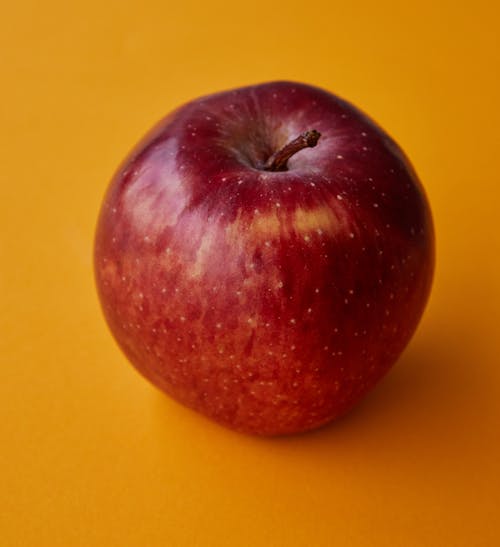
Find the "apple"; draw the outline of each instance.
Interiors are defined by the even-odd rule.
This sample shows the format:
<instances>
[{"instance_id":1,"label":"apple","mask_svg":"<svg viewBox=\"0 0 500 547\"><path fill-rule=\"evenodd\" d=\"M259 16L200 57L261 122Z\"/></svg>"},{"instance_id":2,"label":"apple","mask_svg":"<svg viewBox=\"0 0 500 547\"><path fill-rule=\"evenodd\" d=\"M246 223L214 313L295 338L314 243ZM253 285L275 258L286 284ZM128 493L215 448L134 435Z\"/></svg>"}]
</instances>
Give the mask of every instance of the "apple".
<instances>
[{"instance_id":1,"label":"apple","mask_svg":"<svg viewBox=\"0 0 500 547\"><path fill-rule=\"evenodd\" d=\"M106 321L121 348L140 373L176 400L235 430L262 435L290 434L316 428L348 412L392 367L416 329L430 292L434 263L434 234L429 206L417 175L399 146L373 121L349 103L324 90L298 83L277 81L205 96L182 106L159 123L129 155L112 180L100 211L95 240L95 278Z\"/></svg>"}]
</instances>

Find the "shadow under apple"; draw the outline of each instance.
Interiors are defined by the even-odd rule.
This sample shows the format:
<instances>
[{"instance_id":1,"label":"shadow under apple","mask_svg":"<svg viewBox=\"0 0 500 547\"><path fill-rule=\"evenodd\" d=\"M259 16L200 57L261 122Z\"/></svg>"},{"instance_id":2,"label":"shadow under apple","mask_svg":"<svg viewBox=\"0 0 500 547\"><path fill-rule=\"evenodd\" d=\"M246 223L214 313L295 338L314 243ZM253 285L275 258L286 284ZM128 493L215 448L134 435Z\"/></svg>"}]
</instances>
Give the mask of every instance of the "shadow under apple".
<instances>
[{"instance_id":1,"label":"shadow under apple","mask_svg":"<svg viewBox=\"0 0 500 547\"><path fill-rule=\"evenodd\" d=\"M468 357L454 342L458 337L462 340L467 334L441 330L432 332L428 329L414 339L391 370L360 403L344 416L314 431L282 437L250 437L259 442L272 442L282 444L329 442L339 437L361 434L374 428L384 428L412 423L415 427L415 421L442 414L447 404L465 392L470 383L467 377L470 370ZM188 423L211 430L230 431L172 401L159 391L154 389L154 398L156 410L166 421L181 418L183 413L188 413L184 416L186 428ZM229 434L244 438L249 436L234 432ZM472 340L470 346L474 345Z\"/></svg>"}]
</instances>

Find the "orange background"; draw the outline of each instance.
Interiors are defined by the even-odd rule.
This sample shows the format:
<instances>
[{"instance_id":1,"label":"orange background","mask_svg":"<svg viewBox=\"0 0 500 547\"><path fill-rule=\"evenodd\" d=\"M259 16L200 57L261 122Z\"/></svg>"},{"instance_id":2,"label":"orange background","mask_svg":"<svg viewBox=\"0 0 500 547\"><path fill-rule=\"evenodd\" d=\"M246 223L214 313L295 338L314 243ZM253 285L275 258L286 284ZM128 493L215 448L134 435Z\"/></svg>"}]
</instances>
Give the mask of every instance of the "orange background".
<instances>
[{"instance_id":1,"label":"orange background","mask_svg":"<svg viewBox=\"0 0 500 547\"><path fill-rule=\"evenodd\" d=\"M4 2L0 24L0 293L0 545L5 546L397 546L500 545L500 314L500 218L499 12L492 1L346 2L328 0L248 3L143 1ZM154 122L182 102L211 91L280 78L293 79L323 86L354 102L381 123L407 151L426 187L434 213L437 237L437 270L431 301L419 330L396 368L354 412L334 425L312 434L273 440L246 437L221 428L161 395L129 366L107 331L94 291L91 257L93 232L99 205L110 176L127 151Z\"/></svg>"}]
</instances>

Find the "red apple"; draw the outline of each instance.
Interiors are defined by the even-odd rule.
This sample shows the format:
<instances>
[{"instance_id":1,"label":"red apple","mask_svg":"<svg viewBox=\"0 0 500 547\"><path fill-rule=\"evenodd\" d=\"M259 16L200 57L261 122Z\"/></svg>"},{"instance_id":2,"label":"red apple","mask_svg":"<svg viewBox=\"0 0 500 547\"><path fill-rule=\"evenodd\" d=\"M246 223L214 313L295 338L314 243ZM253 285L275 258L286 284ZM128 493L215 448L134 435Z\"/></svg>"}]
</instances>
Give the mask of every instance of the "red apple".
<instances>
[{"instance_id":1,"label":"red apple","mask_svg":"<svg viewBox=\"0 0 500 547\"><path fill-rule=\"evenodd\" d=\"M415 172L399 147L379 126L352 105L323 90L299 83L274 82L215 94L190 102L167 117L135 148L113 178L100 212L95 243L95 275L103 310L113 335L134 366L151 382L182 403L233 429L263 435L287 434L316 428L350 410L380 379L397 360L417 326L429 294L433 274L434 240L429 206Z\"/></svg>"}]
</instances>

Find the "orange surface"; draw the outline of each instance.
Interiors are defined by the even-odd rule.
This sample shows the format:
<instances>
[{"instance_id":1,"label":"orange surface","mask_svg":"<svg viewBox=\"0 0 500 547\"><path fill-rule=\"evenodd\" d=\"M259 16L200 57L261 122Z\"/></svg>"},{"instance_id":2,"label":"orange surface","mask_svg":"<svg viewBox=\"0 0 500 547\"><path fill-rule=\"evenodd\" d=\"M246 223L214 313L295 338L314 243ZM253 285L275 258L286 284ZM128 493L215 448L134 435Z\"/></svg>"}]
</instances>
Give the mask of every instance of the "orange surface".
<instances>
[{"instance_id":1,"label":"orange surface","mask_svg":"<svg viewBox=\"0 0 500 547\"><path fill-rule=\"evenodd\" d=\"M153 1L4 2L0 24L0 144L1 154L0 185L0 546L392 546L490 546L500 544L500 315L499 153L500 149L498 9L491 1L461 2L297 2L206 3ZM207 92L278 78L294 79L323 86L353 101L380 122L402 145L417 168L432 203L437 233L437 272L431 301L419 331L395 369L360 407L339 423L312 434L276 440L245 437L219 427L159 394L128 365L105 326L94 291L91 258L93 232L100 202L110 176L129 148L154 122L180 103Z\"/></svg>"}]
</instances>

